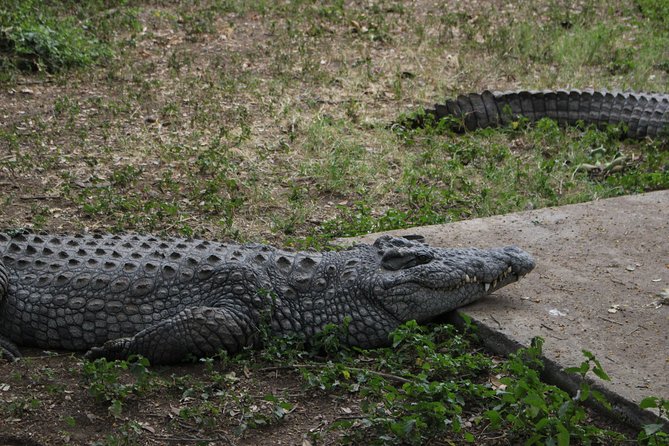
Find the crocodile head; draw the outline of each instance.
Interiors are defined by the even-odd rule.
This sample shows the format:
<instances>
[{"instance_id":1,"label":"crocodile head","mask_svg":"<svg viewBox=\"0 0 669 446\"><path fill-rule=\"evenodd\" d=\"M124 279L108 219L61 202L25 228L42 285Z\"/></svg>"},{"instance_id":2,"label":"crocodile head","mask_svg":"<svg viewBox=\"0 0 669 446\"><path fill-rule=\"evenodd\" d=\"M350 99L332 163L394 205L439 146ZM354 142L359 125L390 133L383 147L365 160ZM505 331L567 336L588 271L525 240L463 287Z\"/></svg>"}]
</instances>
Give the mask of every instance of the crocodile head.
<instances>
[{"instance_id":1,"label":"crocodile head","mask_svg":"<svg viewBox=\"0 0 669 446\"><path fill-rule=\"evenodd\" d=\"M411 236L404 238L385 236L376 240L373 246L376 250L379 266L374 275L376 281L371 298L381 307L401 322L414 319L420 322L429 319L477 300L519 279L533 269L535 265L534 261L528 253L514 246L489 249L451 249L431 247L423 243L421 237Z\"/></svg>"}]
</instances>

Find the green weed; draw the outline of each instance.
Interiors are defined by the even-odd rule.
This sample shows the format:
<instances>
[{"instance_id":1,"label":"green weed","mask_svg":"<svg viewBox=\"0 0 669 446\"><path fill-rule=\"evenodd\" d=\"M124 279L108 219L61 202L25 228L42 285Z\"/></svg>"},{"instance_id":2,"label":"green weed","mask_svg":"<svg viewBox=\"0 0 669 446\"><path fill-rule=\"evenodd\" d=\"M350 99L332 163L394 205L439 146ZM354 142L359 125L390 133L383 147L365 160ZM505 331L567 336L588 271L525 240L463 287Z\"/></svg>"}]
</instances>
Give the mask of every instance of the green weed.
<instances>
[{"instance_id":1,"label":"green weed","mask_svg":"<svg viewBox=\"0 0 669 446\"><path fill-rule=\"evenodd\" d=\"M149 363L147 359L140 357L133 357L126 361L108 361L103 358L92 361L85 361L82 370L82 374L88 385L88 390L91 396L100 402L109 403L108 410L116 418L121 417L124 402L132 396L139 396L146 392L155 381L153 373L148 370Z\"/></svg>"},{"instance_id":2,"label":"green weed","mask_svg":"<svg viewBox=\"0 0 669 446\"><path fill-rule=\"evenodd\" d=\"M33 397L23 397L14 399L3 404L0 409L0 413L6 418L20 418L24 416L28 413L37 411L42 405L42 401L35 396Z\"/></svg>"},{"instance_id":3,"label":"green weed","mask_svg":"<svg viewBox=\"0 0 669 446\"><path fill-rule=\"evenodd\" d=\"M482 441L487 436L503 430L509 442L529 444L611 443L623 441L619 434L590 425L583 403L592 397L605 404L605 400L584 381L577 395L573 397L556 387L543 383L539 378L541 367L541 342L538 338L530 348L518 351L505 362L495 365L487 356L472 352L472 345L468 335L457 334L450 326L438 326L429 331L413 322L408 322L392 334L393 344L391 349L360 352L364 357L371 357L386 370L366 369L355 366L358 357L345 355L337 362L328 362L315 372L313 368L302 368L302 373L308 384L323 390L341 389L350 392L360 392L365 398L359 419L336 422L332 428L345 430L349 443L392 444L422 444L443 436L468 442ZM602 378L608 378L595 358L585 351L586 359L580 366L570 370L583 377L591 371ZM492 385L489 376L499 376L498 385Z\"/></svg>"},{"instance_id":4,"label":"green weed","mask_svg":"<svg viewBox=\"0 0 669 446\"><path fill-rule=\"evenodd\" d=\"M587 444L603 442L610 443L623 440L622 436L614 432L601 429L588 423L586 410L583 403L592 397L606 407L610 406L604 397L598 392L592 389L585 379L589 371L605 380L610 380L594 356L586 351L582 352L587 359L578 367L568 368L565 372L578 374L582 379L579 390L574 397L554 386L544 384L539 376L543 366L540 359L543 342L542 338L535 338L530 348L520 351L513 355L503 369L509 375L500 380L506 387L500 394L500 403L485 413L493 428L506 424L515 432L525 438L525 444L550 444L567 445L574 442Z\"/></svg>"},{"instance_id":5,"label":"green weed","mask_svg":"<svg viewBox=\"0 0 669 446\"><path fill-rule=\"evenodd\" d=\"M253 429L264 428L273 424L280 422L294 409L294 405L283 399L268 393L268 395L263 396L264 403L262 409L246 404L241 404L238 406L241 410L240 416L241 422L234 431L236 435L241 436L247 429Z\"/></svg>"},{"instance_id":6,"label":"green weed","mask_svg":"<svg viewBox=\"0 0 669 446\"><path fill-rule=\"evenodd\" d=\"M659 26L666 24L669 19L669 5L666 1L660 0L637 0L634 2L639 9L642 16L657 24Z\"/></svg>"},{"instance_id":7,"label":"green weed","mask_svg":"<svg viewBox=\"0 0 669 446\"><path fill-rule=\"evenodd\" d=\"M0 46L6 49L0 55L0 68L16 67L21 70L42 70L54 72L73 67L87 66L101 58L111 57L112 53L110 48L80 26L73 17L59 17L53 8L45 7L32 0L8 0L0 13Z\"/></svg>"},{"instance_id":8,"label":"green weed","mask_svg":"<svg viewBox=\"0 0 669 446\"><path fill-rule=\"evenodd\" d=\"M115 429L115 433L105 436L104 440L91 443L94 446L132 446L139 445L143 430L141 425L135 421L129 421L120 425L119 427Z\"/></svg>"},{"instance_id":9,"label":"green weed","mask_svg":"<svg viewBox=\"0 0 669 446\"><path fill-rule=\"evenodd\" d=\"M666 422L658 422L660 423L655 423L644 425L642 430L638 435L637 439L639 444L653 446L657 446L669 444L669 434L667 431L667 427ZM669 400L664 398L652 397L646 397L639 403L641 409L655 409L660 420L666 420L669 413Z\"/></svg>"}]
</instances>

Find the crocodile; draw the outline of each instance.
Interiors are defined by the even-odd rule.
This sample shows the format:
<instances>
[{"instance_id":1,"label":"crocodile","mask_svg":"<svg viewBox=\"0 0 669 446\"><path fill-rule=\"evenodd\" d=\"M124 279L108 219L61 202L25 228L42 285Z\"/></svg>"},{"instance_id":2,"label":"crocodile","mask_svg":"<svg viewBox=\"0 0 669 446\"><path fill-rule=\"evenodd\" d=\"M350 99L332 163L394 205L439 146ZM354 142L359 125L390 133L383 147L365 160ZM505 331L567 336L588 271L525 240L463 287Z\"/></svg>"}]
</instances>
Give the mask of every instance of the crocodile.
<instances>
[{"instance_id":1,"label":"crocodile","mask_svg":"<svg viewBox=\"0 0 669 446\"><path fill-rule=\"evenodd\" d=\"M248 347L261 347L261 328L272 336L297 335L308 341L330 323L348 327L341 340L356 347L373 348L389 344L389 334L402 323L411 320L422 322L484 297L532 271L535 262L529 254L514 246L487 249L430 247L420 236L393 237L384 235L371 244L360 244L343 251L295 252L258 244L235 245L197 239L161 238L148 235L55 235L28 233L0 233L0 352L8 359L16 359L21 355L16 345L87 352L86 358L122 359L140 353L154 364L168 364L194 358L213 356L225 349L230 355Z\"/></svg>"},{"instance_id":2,"label":"crocodile","mask_svg":"<svg viewBox=\"0 0 669 446\"><path fill-rule=\"evenodd\" d=\"M503 126L522 117L532 122L545 118L556 120L560 125L573 125L581 121L586 124L602 128L612 125L623 125L626 137L638 139L649 137L667 136L669 129L669 94L594 90L492 91L487 90L480 93L462 94L426 110L426 115L441 119L449 116L460 120L462 129L472 130L489 127ZM424 118L419 118L410 123L419 126L424 125Z\"/></svg>"}]
</instances>

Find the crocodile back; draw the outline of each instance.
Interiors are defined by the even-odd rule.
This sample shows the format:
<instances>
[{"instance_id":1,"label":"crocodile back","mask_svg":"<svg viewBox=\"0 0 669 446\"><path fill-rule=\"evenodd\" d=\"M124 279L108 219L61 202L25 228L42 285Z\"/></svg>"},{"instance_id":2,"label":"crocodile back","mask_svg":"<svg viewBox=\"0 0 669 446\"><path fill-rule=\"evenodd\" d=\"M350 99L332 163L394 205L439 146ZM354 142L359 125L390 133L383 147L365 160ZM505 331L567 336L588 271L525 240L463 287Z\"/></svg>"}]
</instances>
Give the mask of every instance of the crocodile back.
<instances>
[{"instance_id":1,"label":"crocodile back","mask_svg":"<svg viewBox=\"0 0 669 446\"><path fill-rule=\"evenodd\" d=\"M250 254L247 247L190 239L160 239L148 236L122 235L57 236L34 234L0 235L0 334L21 345L82 350L112 339L129 336L170 317L190 306L224 306L226 297L246 299L249 293L239 287L254 283L258 279L245 273L245 268L235 268L245 263Z\"/></svg>"}]
</instances>

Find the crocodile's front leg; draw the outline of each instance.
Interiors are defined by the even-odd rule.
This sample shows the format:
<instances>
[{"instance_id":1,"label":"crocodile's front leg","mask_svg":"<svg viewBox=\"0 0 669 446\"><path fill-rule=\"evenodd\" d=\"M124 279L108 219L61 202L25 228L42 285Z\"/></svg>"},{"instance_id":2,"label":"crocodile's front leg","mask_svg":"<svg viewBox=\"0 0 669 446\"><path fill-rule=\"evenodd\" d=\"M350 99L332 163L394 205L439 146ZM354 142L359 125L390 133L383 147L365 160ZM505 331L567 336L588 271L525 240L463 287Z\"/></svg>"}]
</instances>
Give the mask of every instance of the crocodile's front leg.
<instances>
[{"instance_id":1,"label":"crocodile's front leg","mask_svg":"<svg viewBox=\"0 0 669 446\"><path fill-rule=\"evenodd\" d=\"M95 359L104 357L110 360L117 359L124 359L133 354L139 354L147 358L153 364L165 364L179 362L191 357L198 358L212 356L224 350L231 354L255 343L257 338L257 326L251 317L225 308L203 307L187 308L174 316L148 328L129 338L123 338L107 341L103 346L93 348L86 353L86 359Z\"/></svg>"},{"instance_id":2,"label":"crocodile's front leg","mask_svg":"<svg viewBox=\"0 0 669 446\"><path fill-rule=\"evenodd\" d=\"M0 334L0 358L6 358L10 360L16 360L21 356L19 350L15 345ZM0 259L0 308L6 299L9 286L9 275L4 263Z\"/></svg>"}]
</instances>

